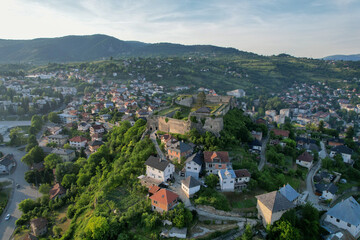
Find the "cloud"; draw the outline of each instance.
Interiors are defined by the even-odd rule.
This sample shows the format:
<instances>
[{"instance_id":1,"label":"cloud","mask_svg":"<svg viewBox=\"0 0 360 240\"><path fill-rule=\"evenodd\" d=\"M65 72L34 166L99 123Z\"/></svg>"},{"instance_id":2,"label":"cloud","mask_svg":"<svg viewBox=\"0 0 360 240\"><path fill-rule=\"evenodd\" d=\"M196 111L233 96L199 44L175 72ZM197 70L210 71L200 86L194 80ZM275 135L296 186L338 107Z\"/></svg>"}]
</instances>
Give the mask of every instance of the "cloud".
<instances>
[{"instance_id":1,"label":"cloud","mask_svg":"<svg viewBox=\"0 0 360 240\"><path fill-rule=\"evenodd\" d=\"M111 35L123 40L136 40L148 42L173 42L187 44L209 44L234 47L244 50L269 55L285 52L298 56L320 57L335 53L356 53L360 52L359 40L360 30L356 23L360 22L360 17L358 13L360 8L360 1L350 0L304 0L300 1L292 0L211 0L203 1L185 0L181 1L173 0L134 1L126 0L46 0L1 0L0 5L0 22L9 23L0 28L0 38L17 38L52 37L73 34L79 35L101 33Z\"/></svg>"}]
</instances>

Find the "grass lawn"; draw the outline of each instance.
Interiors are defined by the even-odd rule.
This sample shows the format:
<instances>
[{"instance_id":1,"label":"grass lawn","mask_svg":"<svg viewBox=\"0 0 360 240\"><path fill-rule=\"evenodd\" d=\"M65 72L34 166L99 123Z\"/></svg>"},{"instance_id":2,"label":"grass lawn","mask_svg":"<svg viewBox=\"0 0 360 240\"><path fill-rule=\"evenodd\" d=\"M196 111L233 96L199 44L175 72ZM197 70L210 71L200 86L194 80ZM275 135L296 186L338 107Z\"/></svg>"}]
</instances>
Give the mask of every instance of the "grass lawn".
<instances>
[{"instance_id":1,"label":"grass lawn","mask_svg":"<svg viewBox=\"0 0 360 240\"><path fill-rule=\"evenodd\" d=\"M175 106L165 109L162 110L158 112L159 117L160 116L164 116L172 112L180 109L180 106Z\"/></svg>"},{"instance_id":2,"label":"grass lawn","mask_svg":"<svg viewBox=\"0 0 360 240\"><path fill-rule=\"evenodd\" d=\"M246 193L242 193L236 192L226 193L224 194L227 198L229 201L232 208L239 209L247 211L254 211L257 203L255 196L258 195L265 193L265 191L261 189L254 189L256 190Z\"/></svg>"},{"instance_id":3,"label":"grass lawn","mask_svg":"<svg viewBox=\"0 0 360 240\"><path fill-rule=\"evenodd\" d=\"M341 194L342 193L346 190L351 188L355 186L359 186L359 183L354 181L350 182L344 183L339 183L337 184L338 188L338 194Z\"/></svg>"},{"instance_id":4,"label":"grass lawn","mask_svg":"<svg viewBox=\"0 0 360 240\"><path fill-rule=\"evenodd\" d=\"M69 219L66 217L67 211L67 207L65 207L58 211L58 215L55 220L55 225L61 228L62 230L61 235L62 235L66 232L70 225L71 221L71 219Z\"/></svg>"},{"instance_id":5,"label":"grass lawn","mask_svg":"<svg viewBox=\"0 0 360 240\"><path fill-rule=\"evenodd\" d=\"M107 199L115 202L117 209L118 207L120 211L125 210L132 206L138 202L141 201L146 198L146 194L144 193L134 192L136 193L131 193L124 189L120 189L107 194Z\"/></svg>"}]
</instances>

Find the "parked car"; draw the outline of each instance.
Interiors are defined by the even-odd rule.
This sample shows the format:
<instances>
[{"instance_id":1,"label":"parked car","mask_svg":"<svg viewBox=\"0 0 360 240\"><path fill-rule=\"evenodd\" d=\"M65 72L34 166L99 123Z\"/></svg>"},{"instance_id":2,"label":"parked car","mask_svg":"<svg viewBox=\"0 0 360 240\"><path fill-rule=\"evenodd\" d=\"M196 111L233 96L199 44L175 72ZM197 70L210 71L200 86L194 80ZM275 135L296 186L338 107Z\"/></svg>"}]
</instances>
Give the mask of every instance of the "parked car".
<instances>
[{"instance_id":1,"label":"parked car","mask_svg":"<svg viewBox=\"0 0 360 240\"><path fill-rule=\"evenodd\" d=\"M11 215L9 214L7 214L5 218L6 221L10 219Z\"/></svg>"},{"instance_id":2,"label":"parked car","mask_svg":"<svg viewBox=\"0 0 360 240\"><path fill-rule=\"evenodd\" d=\"M20 188L20 185L18 184L16 184L16 188Z\"/></svg>"}]
</instances>

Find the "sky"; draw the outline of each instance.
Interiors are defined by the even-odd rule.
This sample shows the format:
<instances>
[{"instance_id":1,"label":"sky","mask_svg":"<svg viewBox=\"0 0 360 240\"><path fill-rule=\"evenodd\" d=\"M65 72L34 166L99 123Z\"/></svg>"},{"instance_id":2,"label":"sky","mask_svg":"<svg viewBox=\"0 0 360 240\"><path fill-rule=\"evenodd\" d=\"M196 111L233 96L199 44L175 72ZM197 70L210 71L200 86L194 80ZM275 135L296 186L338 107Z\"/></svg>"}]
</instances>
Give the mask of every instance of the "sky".
<instances>
[{"instance_id":1,"label":"sky","mask_svg":"<svg viewBox=\"0 0 360 240\"><path fill-rule=\"evenodd\" d=\"M135 40L149 43L166 42L185 44L209 44L226 47L233 47L241 50L264 55L273 55L284 53L299 57L305 57L318 58L336 54L360 54L360 0L0 0L0 39L30 39L44 37L59 37L69 35L107 34L122 40Z\"/></svg>"}]
</instances>

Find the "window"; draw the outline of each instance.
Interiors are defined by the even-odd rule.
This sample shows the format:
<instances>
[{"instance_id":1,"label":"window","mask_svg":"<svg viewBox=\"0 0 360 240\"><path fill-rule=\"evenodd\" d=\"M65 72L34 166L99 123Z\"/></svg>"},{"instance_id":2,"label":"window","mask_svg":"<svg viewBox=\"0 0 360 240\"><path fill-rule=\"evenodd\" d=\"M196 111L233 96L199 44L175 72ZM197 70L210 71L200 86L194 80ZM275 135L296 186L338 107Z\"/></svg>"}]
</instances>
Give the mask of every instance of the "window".
<instances>
[{"instance_id":1,"label":"window","mask_svg":"<svg viewBox=\"0 0 360 240\"><path fill-rule=\"evenodd\" d=\"M162 173L160 172L162 171L158 170L159 173Z\"/></svg>"},{"instance_id":2,"label":"window","mask_svg":"<svg viewBox=\"0 0 360 240\"><path fill-rule=\"evenodd\" d=\"M351 224L347 223L347 225L350 229L351 225Z\"/></svg>"},{"instance_id":3,"label":"window","mask_svg":"<svg viewBox=\"0 0 360 240\"><path fill-rule=\"evenodd\" d=\"M187 167L187 169L191 169L191 167Z\"/></svg>"},{"instance_id":4,"label":"window","mask_svg":"<svg viewBox=\"0 0 360 240\"><path fill-rule=\"evenodd\" d=\"M212 167L212 164L209 164L209 167Z\"/></svg>"},{"instance_id":5,"label":"window","mask_svg":"<svg viewBox=\"0 0 360 240\"><path fill-rule=\"evenodd\" d=\"M194 170L197 170L197 168L194 168Z\"/></svg>"},{"instance_id":6,"label":"window","mask_svg":"<svg viewBox=\"0 0 360 240\"><path fill-rule=\"evenodd\" d=\"M330 216L330 218L333 218L333 216Z\"/></svg>"},{"instance_id":7,"label":"window","mask_svg":"<svg viewBox=\"0 0 360 240\"><path fill-rule=\"evenodd\" d=\"M340 222L340 219L336 219L336 222Z\"/></svg>"},{"instance_id":8,"label":"window","mask_svg":"<svg viewBox=\"0 0 360 240\"><path fill-rule=\"evenodd\" d=\"M217 166L220 168L223 166L220 164Z\"/></svg>"},{"instance_id":9,"label":"window","mask_svg":"<svg viewBox=\"0 0 360 240\"><path fill-rule=\"evenodd\" d=\"M233 181L230 181L230 183L233 183Z\"/></svg>"},{"instance_id":10,"label":"window","mask_svg":"<svg viewBox=\"0 0 360 240\"><path fill-rule=\"evenodd\" d=\"M226 181L223 181L224 184L226 184Z\"/></svg>"}]
</instances>

